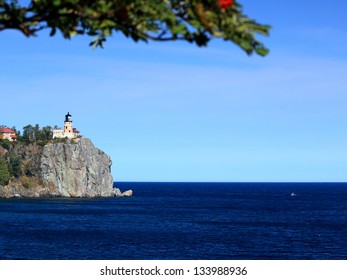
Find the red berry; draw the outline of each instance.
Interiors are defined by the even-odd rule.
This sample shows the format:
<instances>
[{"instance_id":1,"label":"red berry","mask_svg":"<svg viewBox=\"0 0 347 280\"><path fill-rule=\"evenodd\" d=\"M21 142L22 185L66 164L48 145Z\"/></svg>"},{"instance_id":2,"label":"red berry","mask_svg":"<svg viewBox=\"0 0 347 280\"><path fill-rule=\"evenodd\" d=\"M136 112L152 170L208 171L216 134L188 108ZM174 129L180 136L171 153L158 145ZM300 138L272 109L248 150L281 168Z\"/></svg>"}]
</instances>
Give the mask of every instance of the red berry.
<instances>
[{"instance_id":1,"label":"red berry","mask_svg":"<svg viewBox=\"0 0 347 280\"><path fill-rule=\"evenodd\" d=\"M218 4L222 9L226 9L227 8L233 4L233 0L218 0Z\"/></svg>"}]
</instances>

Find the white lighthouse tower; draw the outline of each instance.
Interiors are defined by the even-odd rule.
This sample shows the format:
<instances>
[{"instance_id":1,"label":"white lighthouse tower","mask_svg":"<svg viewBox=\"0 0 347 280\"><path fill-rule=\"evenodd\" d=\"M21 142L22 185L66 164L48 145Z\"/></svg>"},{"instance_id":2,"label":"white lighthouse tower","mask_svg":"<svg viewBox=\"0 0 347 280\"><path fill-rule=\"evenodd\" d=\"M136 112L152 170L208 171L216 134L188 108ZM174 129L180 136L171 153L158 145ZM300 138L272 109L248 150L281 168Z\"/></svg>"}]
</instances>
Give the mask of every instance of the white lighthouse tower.
<instances>
[{"instance_id":1,"label":"white lighthouse tower","mask_svg":"<svg viewBox=\"0 0 347 280\"><path fill-rule=\"evenodd\" d=\"M64 128L64 133L66 136L70 134L71 133L73 133L72 121L71 117L72 117L69 112L65 115ZM70 138L69 136L68 138Z\"/></svg>"},{"instance_id":2,"label":"white lighthouse tower","mask_svg":"<svg viewBox=\"0 0 347 280\"><path fill-rule=\"evenodd\" d=\"M79 136L79 132L77 129L73 128L71 114L68 112L65 116L64 125L64 129L54 129L53 132L53 138L64 138L73 139L78 137Z\"/></svg>"}]
</instances>

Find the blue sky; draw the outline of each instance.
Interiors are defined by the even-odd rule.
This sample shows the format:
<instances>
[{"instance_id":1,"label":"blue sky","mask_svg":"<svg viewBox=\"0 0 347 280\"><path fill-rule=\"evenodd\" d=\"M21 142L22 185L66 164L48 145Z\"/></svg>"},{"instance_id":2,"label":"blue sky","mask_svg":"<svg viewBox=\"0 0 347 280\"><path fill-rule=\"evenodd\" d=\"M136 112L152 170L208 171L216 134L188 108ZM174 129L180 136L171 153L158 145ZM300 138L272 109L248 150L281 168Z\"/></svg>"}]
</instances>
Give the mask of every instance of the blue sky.
<instances>
[{"instance_id":1,"label":"blue sky","mask_svg":"<svg viewBox=\"0 0 347 280\"><path fill-rule=\"evenodd\" d=\"M52 38L43 33L36 38L26 39L19 32L11 31L1 32L0 58L1 108L0 124L21 128L27 124L62 125L66 111L71 113L76 127L97 146L110 155L113 161L114 181L151 181L292 182L347 181L347 53L346 48L347 38L345 14L347 2L334 0L328 2L309 0L299 3L269 0L259 1L241 1L248 15L273 26L270 38L261 38L271 50L269 57L248 56L232 44L216 40L207 48L199 48L186 43L134 43L120 35L108 39L105 49L94 50L87 46L91 38L79 37L66 41L58 34Z\"/></svg>"}]
</instances>

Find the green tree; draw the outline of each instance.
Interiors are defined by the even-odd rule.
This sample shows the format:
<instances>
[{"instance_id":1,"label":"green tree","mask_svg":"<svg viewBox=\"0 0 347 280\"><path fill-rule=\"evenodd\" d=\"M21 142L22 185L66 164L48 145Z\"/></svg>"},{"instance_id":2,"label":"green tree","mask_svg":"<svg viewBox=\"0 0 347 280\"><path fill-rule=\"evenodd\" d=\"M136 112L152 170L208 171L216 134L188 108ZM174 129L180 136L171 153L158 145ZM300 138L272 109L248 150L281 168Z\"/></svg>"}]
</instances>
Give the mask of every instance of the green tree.
<instances>
[{"instance_id":1,"label":"green tree","mask_svg":"<svg viewBox=\"0 0 347 280\"><path fill-rule=\"evenodd\" d=\"M34 0L30 1L0 0L0 31L10 29L17 29L28 37L36 35L40 30L49 29L52 37L58 29L66 39L78 35L86 35L95 37L90 44L96 47L102 46L107 37L116 32L120 32L136 41L147 41L151 40L160 41L184 40L205 47L212 38L220 38L232 42L242 48L248 54L256 53L263 56L267 54L268 50L261 42L256 39L255 35L268 35L270 27L259 23L244 14L242 5L238 1L218 0Z\"/></svg>"},{"instance_id":2,"label":"green tree","mask_svg":"<svg viewBox=\"0 0 347 280\"><path fill-rule=\"evenodd\" d=\"M17 177L17 178L21 176L21 159L18 157L10 157L10 159L8 167L10 175L11 176Z\"/></svg>"},{"instance_id":3,"label":"green tree","mask_svg":"<svg viewBox=\"0 0 347 280\"><path fill-rule=\"evenodd\" d=\"M35 127L33 127L33 126L29 124L29 125L23 127L22 141L26 142L27 143L28 143L34 140L35 136Z\"/></svg>"},{"instance_id":4,"label":"green tree","mask_svg":"<svg viewBox=\"0 0 347 280\"><path fill-rule=\"evenodd\" d=\"M47 141L52 139L53 137L53 131L51 126L44 126L46 127L42 127L42 129L40 131L42 139L43 140Z\"/></svg>"},{"instance_id":5,"label":"green tree","mask_svg":"<svg viewBox=\"0 0 347 280\"><path fill-rule=\"evenodd\" d=\"M46 145L50 139L51 140L53 138L53 134L52 129L50 126L44 126L46 127L39 128L35 127L35 139L36 143L40 144L41 145Z\"/></svg>"},{"instance_id":6,"label":"green tree","mask_svg":"<svg viewBox=\"0 0 347 280\"><path fill-rule=\"evenodd\" d=\"M1 130L7 126L4 125L0 125L0 130L1 132ZM0 141L4 138L2 138L3 136L4 135L0 132Z\"/></svg>"},{"instance_id":7,"label":"green tree","mask_svg":"<svg viewBox=\"0 0 347 280\"><path fill-rule=\"evenodd\" d=\"M1 147L7 150L9 150L11 147L12 146L10 141L6 139L2 140L0 140L0 143Z\"/></svg>"},{"instance_id":8,"label":"green tree","mask_svg":"<svg viewBox=\"0 0 347 280\"><path fill-rule=\"evenodd\" d=\"M7 164L4 158L2 156L0 159L0 185L5 185L9 182L10 176L10 175Z\"/></svg>"}]
</instances>

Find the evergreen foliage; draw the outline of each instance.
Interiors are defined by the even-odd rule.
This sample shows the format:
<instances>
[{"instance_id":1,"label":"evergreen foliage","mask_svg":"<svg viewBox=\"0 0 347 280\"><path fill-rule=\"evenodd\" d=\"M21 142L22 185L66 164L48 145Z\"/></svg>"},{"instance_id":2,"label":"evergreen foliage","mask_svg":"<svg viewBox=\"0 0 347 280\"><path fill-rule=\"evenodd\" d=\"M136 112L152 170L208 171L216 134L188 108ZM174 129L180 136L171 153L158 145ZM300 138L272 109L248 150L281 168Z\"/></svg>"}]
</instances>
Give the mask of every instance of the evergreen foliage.
<instances>
[{"instance_id":1,"label":"evergreen foliage","mask_svg":"<svg viewBox=\"0 0 347 280\"><path fill-rule=\"evenodd\" d=\"M5 139L6 140L0 140L0 143L1 147L7 150L9 150L11 146L11 142L9 140Z\"/></svg>"},{"instance_id":2,"label":"evergreen foliage","mask_svg":"<svg viewBox=\"0 0 347 280\"><path fill-rule=\"evenodd\" d=\"M20 175L21 177L21 159L17 156L15 157L11 157L9 163L9 169L10 175L16 177L17 179Z\"/></svg>"},{"instance_id":3,"label":"evergreen foliage","mask_svg":"<svg viewBox=\"0 0 347 280\"><path fill-rule=\"evenodd\" d=\"M29 143L33 142L35 143L44 145L48 143L48 141L52 139L53 137L52 127L51 126L47 126L40 128L41 127L37 124L33 126L29 124L29 125L23 127L23 135L19 137L18 138L19 141L24 141L22 142Z\"/></svg>"},{"instance_id":4,"label":"evergreen foliage","mask_svg":"<svg viewBox=\"0 0 347 280\"><path fill-rule=\"evenodd\" d=\"M5 185L9 182L10 176L10 175L7 164L5 158L1 157L0 160L0 185Z\"/></svg>"}]
</instances>

